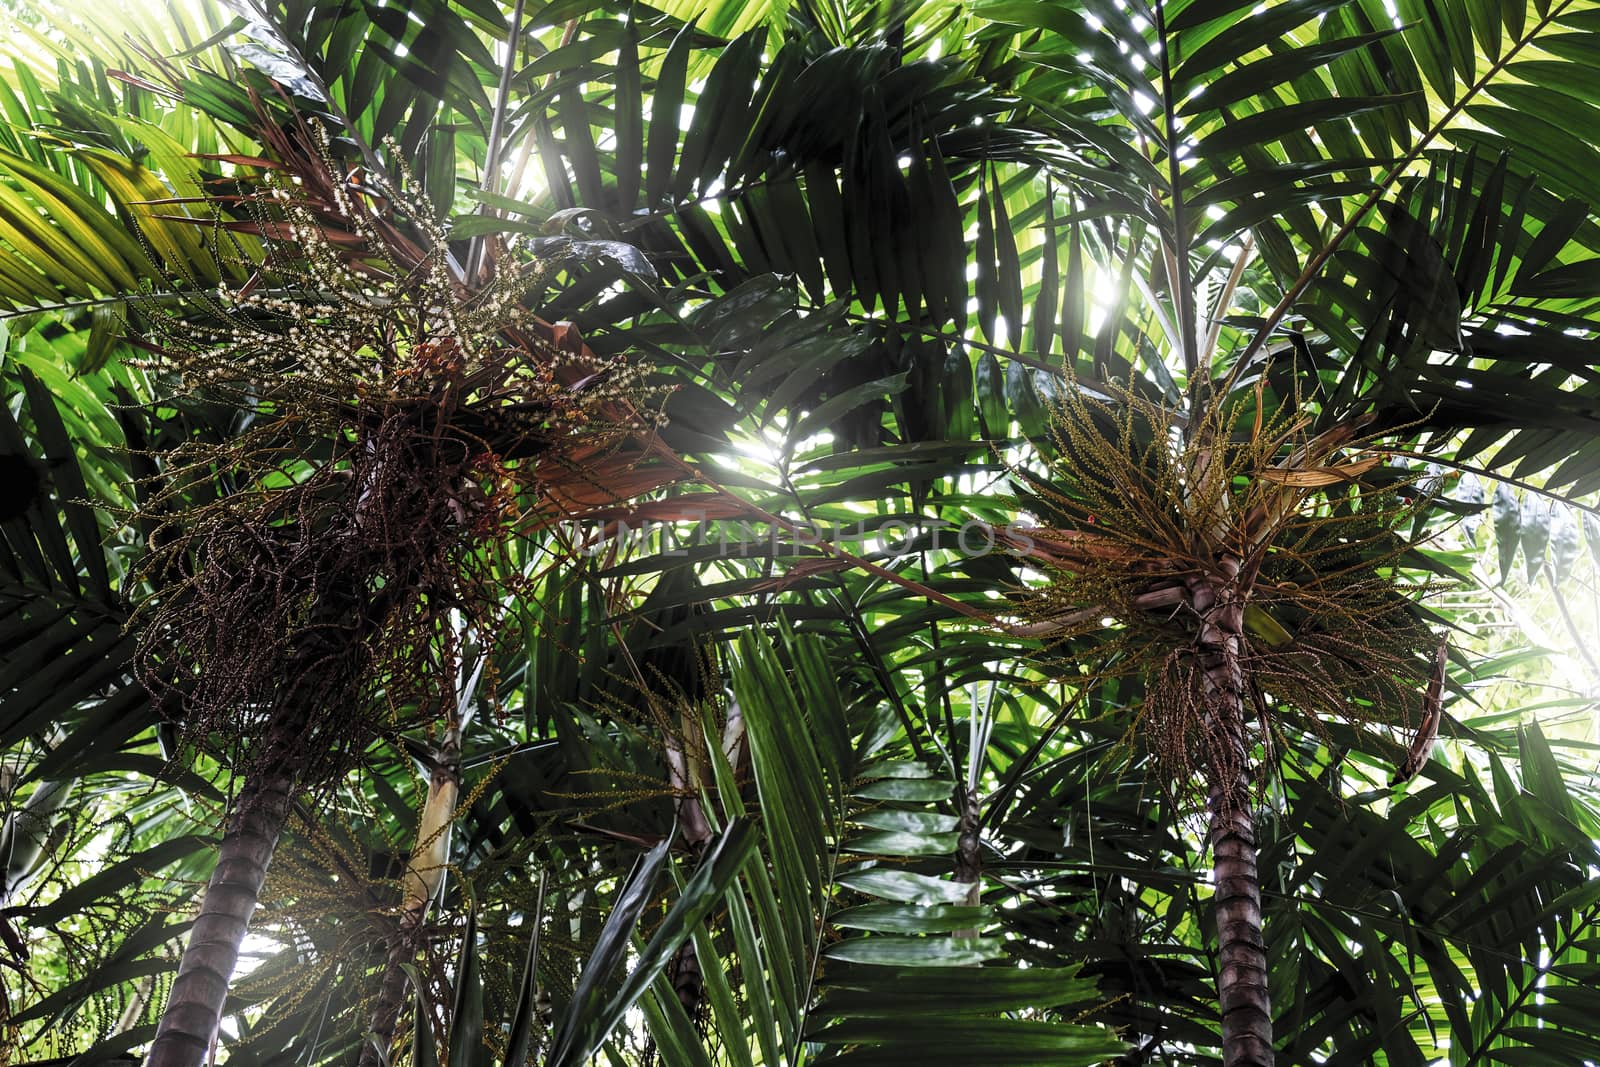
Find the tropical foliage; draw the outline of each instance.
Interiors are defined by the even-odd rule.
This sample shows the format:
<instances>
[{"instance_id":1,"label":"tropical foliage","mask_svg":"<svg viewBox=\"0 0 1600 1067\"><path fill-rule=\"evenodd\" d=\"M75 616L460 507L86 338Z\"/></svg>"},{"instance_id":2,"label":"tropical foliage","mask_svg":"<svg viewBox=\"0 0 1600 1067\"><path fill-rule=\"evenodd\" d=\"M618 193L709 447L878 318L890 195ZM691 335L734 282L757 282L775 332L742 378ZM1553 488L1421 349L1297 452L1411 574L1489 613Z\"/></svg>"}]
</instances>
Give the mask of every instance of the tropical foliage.
<instances>
[{"instance_id":1,"label":"tropical foliage","mask_svg":"<svg viewBox=\"0 0 1600 1067\"><path fill-rule=\"evenodd\" d=\"M1599 1042L1600 800L1593 783L1600 589L1600 271L1600 8L1587 0L1166 2L596 0L111 6L11 0L0 7L0 747L4 1047L11 1060L226 1062L476 1064L1541 1064L1586 1062Z\"/></svg>"}]
</instances>

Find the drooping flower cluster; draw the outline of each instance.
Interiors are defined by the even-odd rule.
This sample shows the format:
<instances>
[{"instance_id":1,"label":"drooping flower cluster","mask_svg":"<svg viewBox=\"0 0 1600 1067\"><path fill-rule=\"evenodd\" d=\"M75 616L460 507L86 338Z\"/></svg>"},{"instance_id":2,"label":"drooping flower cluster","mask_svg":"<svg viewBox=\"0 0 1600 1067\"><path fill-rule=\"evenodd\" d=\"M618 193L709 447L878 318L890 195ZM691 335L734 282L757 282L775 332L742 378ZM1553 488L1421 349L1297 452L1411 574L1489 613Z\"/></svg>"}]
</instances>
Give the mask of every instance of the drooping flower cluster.
<instances>
[{"instance_id":1,"label":"drooping flower cluster","mask_svg":"<svg viewBox=\"0 0 1600 1067\"><path fill-rule=\"evenodd\" d=\"M1408 575L1408 557L1418 545L1409 532L1432 502L1406 473L1381 466L1382 456L1365 448L1357 426L1335 426L1315 433L1293 402L1270 415L1258 390L1253 403L1221 402L1187 417L1129 391L1102 401L1071 387L1052 411L1053 459L1049 476L1022 475L1036 509L1051 525L1027 531L1027 552L1050 580L1022 595L1021 608L1039 630L1063 638L1095 638L1107 670L1145 679L1142 708L1133 728L1173 784L1194 788L1204 767L1237 758L1231 744L1215 735L1207 704L1197 586L1227 589L1242 611L1239 658L1249 714L1261 720L1260 742L1270 747L1279 735L1270 708L1294 708L1314 731L1328 721L1414 725L1438 643L1413 605L1433 587Z\"/></svg>"},{"instance_id":2,"label":"drooping flower cluster","mask_svg":"<svg viewBox=\"0 0 1600 1067\"><path fill-rule=\"evenodd\" d=\"M236 253L249 263L248 282L187 303L146 309L148 366L182 395L224 401L240 409L242 429L220 441L195 439L163 457L145 509L165 533L147 560L156 593L143 605L140 667L147 684L181 714L195 743L219 743L278 762L290 745L306 779L328 779L366 741L383 709L429 704L454 691L459 627L492 633L507 591L508 571L496 553L509 537L583 490L603 486L647 453L635 445L660 424L658 400L639 365L598 357L524 308L524 297L550 270L542 261L501 254L494 280L474 290L460 278L446 233L424 203L388 188L380 205L330 176L320 198L269 171L253 191L218 204L246 217L229 232Z\"/></svg>"}]
</instances>

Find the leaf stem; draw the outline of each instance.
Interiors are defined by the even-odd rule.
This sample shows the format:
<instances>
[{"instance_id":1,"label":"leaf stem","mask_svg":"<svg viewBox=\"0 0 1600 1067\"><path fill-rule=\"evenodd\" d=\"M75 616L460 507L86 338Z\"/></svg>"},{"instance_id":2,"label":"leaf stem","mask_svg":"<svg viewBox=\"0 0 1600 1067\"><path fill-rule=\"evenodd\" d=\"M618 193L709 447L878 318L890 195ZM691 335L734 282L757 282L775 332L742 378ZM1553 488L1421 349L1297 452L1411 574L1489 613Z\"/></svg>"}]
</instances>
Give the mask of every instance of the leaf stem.
<instances>
[{"instance_id":1,"label":"leaf stem","mask_svg":"<svg viewBox=\"0 0 1600 1067\"><path fill-rule=\"evenodd\" d=\"M503 149L502 141L511 85L515 71L518 40L521 33L525 0L515 0L506 45L506 50L485 150L485 169L481 184L482 192L493 193L498 180ZM488 234L480 234L474 240L468 260L467 279L475 284L483 268L487 250ZM480 203L479 208L494 214L499 213Z\"/></svg>"},{"instance_id":2,"label":"leaf stem","mask_svg":"<svg viewBox=\"0 0 1600 1067\"><path fill-rule=\"evenodd\" d=\"M1560 493L1508 475L1498 474L1489 469L1444 457L1407 449L1395 448L1383 448L1384 452L1393 455L1424 460L1442 467L1468 473L1532 493L1600 517L1600 505L1586 504Z\"/></svg>"},{"instance_id":3,"label":"leaf stem","mask_svg":"<svg viewBox=\"0 0 1600 1067\"><path fill-rule=\"evenodd\" d=\"M1564 12L1573 0L1562 0L1547 11L1533 28L1490 65L1487 71L1454 102L1403 157L1394 164L1322 248L1313 255L1289 289L1273 308L1260 328L1236 361L1225 382L1223 392L1230 391L1239 372L1261 348L1283 317L1314 280L1315 276L1389 189L1475 97L1495 79L1518 53Z\"/></svg>"},{"instance_id":4,"label":"leaf stem","mask_svg":"<svg viewBox=\"0 0 1600 1067\"><path fill-rule=\"evenodd\" d=\"M1563 937L1548 957L1549 963L1534 963L1534 976L1527 984L1521 987L1494 1024L1468 1054L1464 1062L1465 1067L1471 1067L1478 1062L1501 1032L1519 1011L1524 1001L1541 987L1542 981L1560 958L1596 920L1597 911L1587 912L1574 929Z\"/></svg>"},{"instance_id":5,"label":"leaf stem","mask_svg":"<svg viewBox=\"0 0 1600 1067\"><path fill-rule=\"evenodd\" d=\"M1192 399L1198 407L1205 401L1196 391L1207 377L1199 373L1195 326L1195 308L1188 251L1188 236L1183 174L1178 157L1179 135L1172 85L1172 75L1163 1L1156 0L1154 7L1157 45L1160 50L1162 104L1169 189L1173 223L1173 232L1167 255L1173 302L1177 311L1179 332L1178 343Z\"/></svg>"}]
</instances>

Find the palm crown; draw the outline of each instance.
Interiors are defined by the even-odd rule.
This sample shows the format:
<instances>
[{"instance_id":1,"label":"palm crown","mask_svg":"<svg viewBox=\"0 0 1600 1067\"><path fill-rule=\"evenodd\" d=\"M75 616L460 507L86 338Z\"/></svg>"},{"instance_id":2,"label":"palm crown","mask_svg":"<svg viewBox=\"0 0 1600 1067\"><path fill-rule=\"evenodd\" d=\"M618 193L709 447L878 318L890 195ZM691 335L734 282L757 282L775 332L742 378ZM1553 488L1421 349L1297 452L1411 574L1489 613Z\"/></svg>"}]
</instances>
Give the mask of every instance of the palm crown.
<instances>
[{"instance_id":1,"label":"palm crown","mask_svg":"<svg viewBox=\"0 0 1600 1067\"><path fill-rule=\"evenodd\" d=\"M473 1057L535 1047L548 1064L655 1054L668 1063L955 1060L981 1040L998 1063L1303 1061L1335 1052L1353 1062L1533 1062L1593 1043L1585 938L1593 921L1594 803L1536 727L1448 723L1474 750L1386 808L1361 792L1456 685L1437 642L1466 616L1416 600L1429 571L1460 581L1443 469L1472 470L1578 500L1595 491L1592 72L1600 23L1589 4L1155 4L448 4L396 8L272 3L192 14L23 9L0 96L0 291L9 328L4 448L31 473L6 534L4 740L27 760L7 883L17 927L107 923L102 945L65 952L72 980L12 1005L19 1034L78 1013L107 1053L153 1037L186 892L213 864L183 810L220 801L247 732L141 685L127 605L183 571L206 512L250 495L220 457L296 445L280 477L325 504L364 474L362 412L426 409L451 439L521 463L547 510L490 552L453 547L493 593L453 617L441 582L369 575L364 601L394 581L438 603L389 660L343 656L354 734L290 730L328 764L337 817L279 783L263 922L285 945L190 1025L198 1057L225 1005L234 1057L390 1055ZM332 268L405 278L435 270L422 310L483 307L516 278L485 343L518 357L374 385L347 365L287 379L309 352L281 321L368 287ZM68 780L136 786L166 766L162 787L135 803L94 881L50 875L22 894ZM452 469L435 508L403 512L407 533L459 532L478 474ZM271 362L246 369L200 334L222 311L264 335ZM972 519L1027 540L1026 552L966 557L936 535ZM209 393L181 396L130 344L221 371ZM606 428L541 465L556 407ZM813 531L864 522L911 529L905 542L820 540ZM298 190L294 219L253 205L251 191L280 178ZM534 397L513 378L565 350L588 369L543 376ZM328 256L318 277L264 269L300 248ZM431 333L393 347L400 363L451 355ZM1184 803L1192 768L1212 809L1202 841ZM344 443L325 448L286 432L309 419ZM645 521L664 524L632 546L604 536ZM170 744L175 723L208 740L204 755ZM649 382L594 373L621 356ZM301 539L332 546L321 519Z\"/></svg>"}]
</instances>

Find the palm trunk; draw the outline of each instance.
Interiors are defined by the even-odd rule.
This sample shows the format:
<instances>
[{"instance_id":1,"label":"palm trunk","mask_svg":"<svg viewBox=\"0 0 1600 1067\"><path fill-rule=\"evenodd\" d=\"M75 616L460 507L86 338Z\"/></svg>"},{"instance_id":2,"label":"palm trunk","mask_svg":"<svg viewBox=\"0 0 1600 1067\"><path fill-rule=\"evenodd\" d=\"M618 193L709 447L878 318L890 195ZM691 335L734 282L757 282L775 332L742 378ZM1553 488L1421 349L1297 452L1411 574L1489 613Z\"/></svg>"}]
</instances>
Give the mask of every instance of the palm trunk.
<instances>
[{"instance_id":1,"label":"palm trunk","mask_svg":"<svg viewBox=\"0 0 1600 1067\"><path fill-rule=\"evenodd\" d=\"M404 967L414 959L417 949L417 935L424 910L408 910L403 913L397 931L391 940L377 1002L374 1007L371 1028L361 1052L357 1067L378 1067L390 1061L388 1057L406 996L407 975Z\"/></svg>"},{"instance_id":2,"label":"palm trunk","mask_svg":"<svg viewBox=\"0 0 1600 1067\"><path fill-rule=\"evenodd\" d=\"M218 1029L234 968L307 761L307 737L320 710L345 698L361 669L362 642L380 626L394 602L393 594L362 598L358 571L352 567L348 589L326 593L283 670L290 683L260 744L260 756L252 760L219 849L218 861L202 899L145 1067L202 1067Z\"/></svg>"},{"instance_id":3,"label":"palm trunk","mask_svg":"<svg viewBox=\"0 0 1600 1067\"><path fill-rule=\"evenodd\" d=\"M201 1067L217 1031L234 969L269 866L287 818L297 781L292 765L282 759L245 783L219 851L219 859L204 894L199 915L192 929L155 1038L146 1061L146 1067Z\"/></svg>"},{"instance_id":4,"label":"palm trunk","mask_svg":"<svg viewBox=\"0 0 1600 1067\"><path fill-rule=\"evenodd\" d=\"M117 1023L115 1033L124 1034L140 1023L150 999L154 986L154 975L147 975L133 990Z\"/></svg>"},{"instance_id":5,"label":"palm trunk","mask_svg":"<svg viewBox=\"0 0 1600 1067\"><path fill-rule=\"evenodd\" d=\"M981 817L978 794L975 789L961 788L958 794L960 809L957 828L958 838L955 861L954 882L970 885L966 904L975 905L980 901L982 864L979 830Z\"/></svg>"},{"instance_id":6,"label":"palm trunk","mask_svg":"<svg viewBox=\"0 0 1600 1067\"><path fill-rule=\"evenodd\" d=\"M677 816L683 839L691 852L692 866L697 867L714 835L699 798L698 789L706 771L704 758L693 752L686 752L682 740L669 732L665 738L666 760L671 788L678 797ZM704 996L704 978L692 938L685 941L668 966L666 973L681 1005L691 1021L698 1019ZM685 714L679 724L686 737L696 737L690 731L694 725Z\"/></svg>"},{"instance_id":7,"label":"palm trunk","mask_svg":"<svg viewBox=\"0 0 1600 1067\"><path fill-rule=\"evenodd\" d=\"M1267 964L1262 927L1255 830L1250 804L1243 668L1241 664L1243 603L1237 592L1238 561L1224 556L1222 579L1197 579L1190 583L1192 605L1202 621L1196 648L1205 708L1204 727L1208 736L1203 746L1215 881L1215 913L1218 936L1218 985L1224 1067L1273 1067L1274 1058Z\"/></svg>"},{"instance_id":8,"label":"palm trunk","mask_svg":"<svg viewBox=\"0 0 1600 1067\"><path fill-rule=\"evenodd\" d=\"M413 593L422 574L413 560L410 573L393 573L383 547L385 526L405 524L391 514L398 500L385 494L385 486L398 472L381 460L375 440L369 437L360 445L364 462L353 462L355 503L349 523L322 530L310 525L299 529L301 538L334 538L343 545L330 574L320 576L310 618L293 638L268 707L272 717L246 779L219 850L218 863L207 886L145 1067L201 1067L216 1035L239 952L302 775L329 775L328 767L318 764L316 725L321 714L348 714L347 702L357 696L368 665L367 642L381 631L391 611ZM386 579L377 593L368 590L371 580L381 574Z\"/></svg>"},{"instance_id":9,"label":"palm trunk","mask_svg":"<svg viewBox=\"0 0 1600 1067\"><path fill-rule=\"evenodd\" d=\"M403 967L415 958L419 933L429 907L440 886L449 857L450 838L459 794L459 731L453 726L441 751L435 754L438 762L430 775L428 795L419 819L416 842L404 879L404 901L401 917L391 941L379 993L373 1012L371 1029L361 1051L358 1067L379 1067L388 1062L394 1035L406 998L407 976Z\"/></svg>"},{"instance_id":10,"label":"palm trunk","mask_svg":"<svg viewBox=\"0 0 1600 1067\"><path fill-rule=\"evenodd\" d=\"M957 801L960 811L957 828L958 836L955 858L953 880L968 887L964 902L968 906L978 906L982 899L982 863L980 829L981 817L979 798L976 789L964 787L958 790ZM958 939L979 937L981 931L978 927L954 930L951 937Z\"/></svg>"},{"instance_id":11,"label":"palm trunk","mask_svg":"<svg viewBox=\"0 0 1600 1067\"><path fill-rule=\"evenodd\" d=\"M709 756L699 725L690 714L680 714L675 734L670 727L664 731L665 756L672 790L678 796L677 817L684 841L690 850L693 865L697 867L715 836L700 799L700 788L711 788L713 776L707 761ZM689 1020L698 1022L705 1002L704 975L692 939L685 941L667 968L667 976ZM736 775L747 754L743 717L737 701L730 700L720 744L723 755Z\"/></svg>"}]
</instances>

